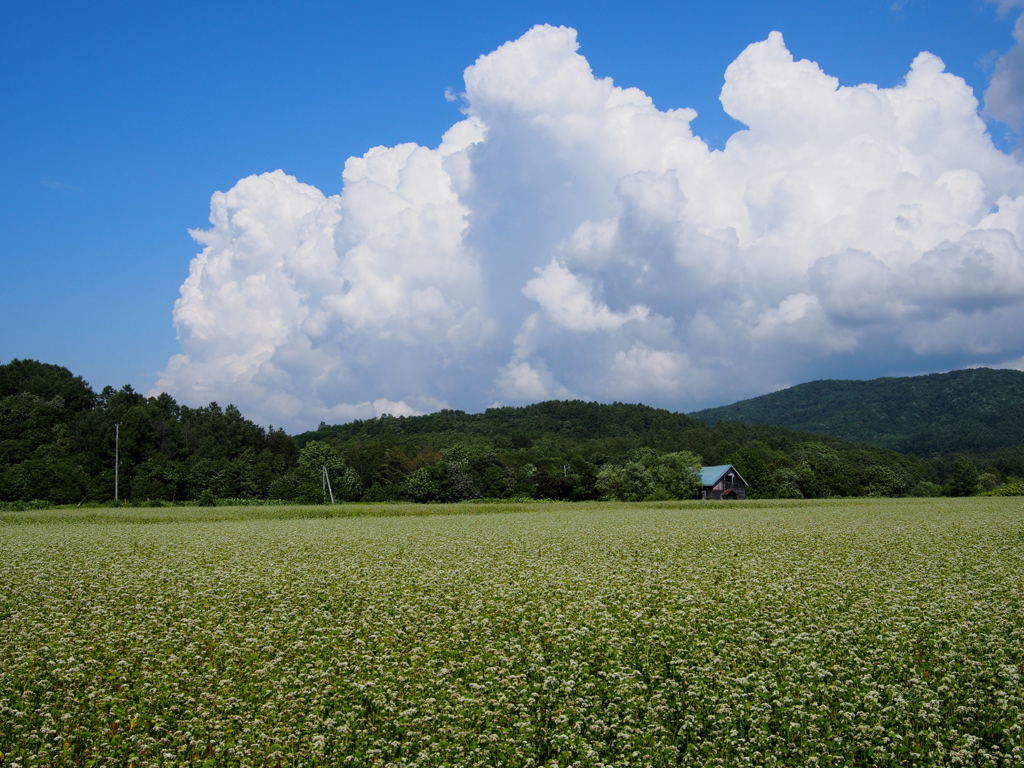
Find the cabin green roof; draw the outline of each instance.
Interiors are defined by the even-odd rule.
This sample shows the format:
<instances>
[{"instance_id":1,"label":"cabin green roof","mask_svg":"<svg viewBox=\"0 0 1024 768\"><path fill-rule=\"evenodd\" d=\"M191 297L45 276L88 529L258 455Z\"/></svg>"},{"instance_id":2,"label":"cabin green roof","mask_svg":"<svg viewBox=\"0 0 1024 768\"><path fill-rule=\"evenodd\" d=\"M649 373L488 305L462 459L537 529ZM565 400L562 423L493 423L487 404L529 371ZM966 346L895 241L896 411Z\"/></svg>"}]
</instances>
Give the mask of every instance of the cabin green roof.
<instances>
[{"instance_id":1,"label":"cabin green roof","mask_svg":"<svg viewBox=\"0 0 1024 768\"><path fill-rule=\"evenodd\" d=\"M704 466L701 470L701 484L704 486L713 486L725 474L727 470L731 469L735 470L732 465L716 465L714 466ZM736 472L737 476L740 473Z\"/></svg>"}]
</instances>

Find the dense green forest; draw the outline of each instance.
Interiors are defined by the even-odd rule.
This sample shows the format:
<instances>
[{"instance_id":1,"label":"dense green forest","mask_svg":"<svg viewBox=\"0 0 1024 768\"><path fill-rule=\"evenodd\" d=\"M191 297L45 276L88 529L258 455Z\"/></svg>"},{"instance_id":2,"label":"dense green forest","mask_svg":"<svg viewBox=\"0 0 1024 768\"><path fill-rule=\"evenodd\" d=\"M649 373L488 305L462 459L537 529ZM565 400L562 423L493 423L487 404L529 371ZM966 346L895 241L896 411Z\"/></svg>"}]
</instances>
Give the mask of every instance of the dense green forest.
<instances>
[{"instance_id":1,"label":"dense green forest","mask_svg":"<svg viewBox=\"0 0 1024 768\"><path fill-rule=\"evenodd\" d=\"M114 494L115 424L118 428L119 498L136 502L252 499L317 502L324 501L324 467L336 500L458 501L472 498L627 499L685 498L697 493L692 471L701 464L735 464L748 482L754 497L967 494L978 490L979 467L961 456L936 465L886 449L774 426L720 423L711 427L689 416L639 405L552 401L519 408L493 408L477 415L450 410L417 417L386 417L330 426L295 436L251 423L233 406L185 407L166 394L148 398L127 386L95 393L84 380L62 367L30 360L15 360L0 366L0 501L43 499L53 503L109 502ZM998 485L1004 477L982 465L983 484Z\"/></svg>"},{"instance_id":2,"label":"dense green forest","mask_svg":"<svg viewBox=\"0 0 1024 768\"><path fill-rule=\"evenodd\" d=\"M752 399L690 414L708 425L732 421L776 426L834 436L886 448L934 461L938 467L949 465L954 454L966 454L977 465L1004 475L1024 476L1024 371L979 368L923 376L877 379L864 381L828 380L811 382Z\"/></svg>"},{"instance_id":3,"label":"dense green forest","mask_svg":"<svg viewBox=\"0 0 1024 768\"><path fill-rule=\"evenodd\" d=\"M454 449L481 482L478 496L528 495L557 499L587 499L603 496L598 483L600 470L609 464L627 468L642 477L656 456L682 452L695 454L703 464L735 464L751 487L751 496L807 497L906 494L913 490L934 492L929 484L936 479L926 464L898 453L774 427L725 424L709 427L685 415L640 405L606 404L578 401L551 401L518 408L493 408L477 415L452 410L411 418L386 417L333 426L321 425L318 430L297 436L297 442L319 441L335 447L362 476L368 498L393 498L406 476L424 466L444 467Z\"/></svg>"},{"instance_id":4,"label":"dense green forest","mask_svg":"<svg viewBox=\"0 0 1024 768\"><path fill-rule=\"evenodd\" d=\"M115 424L119 425L119 461L120 498L186 500L208 496L266 497L269 483L295 466L298 452L293 439L280 430L264 430L246 419L232 405L222 409L215 402L199 409L179 405L168 394L147 398L127 386L117 390L107 386L97 395L84 380L62 367L29 360L15 360L0 367L0 501L42 499L57 503L110 500L114 493Z\"/></svg>"}]
</instances>

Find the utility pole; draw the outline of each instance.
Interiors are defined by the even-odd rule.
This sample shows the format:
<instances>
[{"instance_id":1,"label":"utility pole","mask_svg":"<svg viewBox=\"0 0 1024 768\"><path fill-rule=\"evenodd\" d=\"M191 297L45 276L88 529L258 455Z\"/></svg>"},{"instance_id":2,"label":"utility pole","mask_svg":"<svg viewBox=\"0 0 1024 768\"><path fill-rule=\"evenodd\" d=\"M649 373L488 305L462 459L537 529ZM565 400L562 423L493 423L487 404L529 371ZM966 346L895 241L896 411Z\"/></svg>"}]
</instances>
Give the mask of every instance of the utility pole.
<instances>
[{"instance_id":1,"label":"utility pole","mask_svg":"<svg viewBox=\"0 0 1024 768\"><path fill-rule=\"evenodd\" d=\"M115 423L115 463L114 486L114 496L115 504L119 499L119 423Z\"/></svg>"},{"instance_id":2,"label":"utility pole","mask_svg":"<svg viewBox=\"0 0 1024 768\"><path fill-rule=\"evenodd\" d=\"M322 474L323 486L329 495L331 505L335 504L334 503L333 490L332 492L328 471L325 465L322 465Z\"/></svg>"}]
</instances>

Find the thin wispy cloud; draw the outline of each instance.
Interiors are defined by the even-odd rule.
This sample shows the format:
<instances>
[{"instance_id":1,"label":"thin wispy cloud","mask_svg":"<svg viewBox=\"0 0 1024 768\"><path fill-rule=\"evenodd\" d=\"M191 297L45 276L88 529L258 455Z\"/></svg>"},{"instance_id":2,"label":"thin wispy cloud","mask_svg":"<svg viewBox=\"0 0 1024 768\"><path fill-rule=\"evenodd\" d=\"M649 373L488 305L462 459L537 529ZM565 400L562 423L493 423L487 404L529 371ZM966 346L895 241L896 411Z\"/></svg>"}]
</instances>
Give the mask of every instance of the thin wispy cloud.
<instances>
[{"instance_id":1,"label":"thin wispy cloud","mask_svg":"<svg viewBox=\"0 0 1024 768\"><path fill-rule=\"evenodd\" d=\"M41 186L52 190L69 192L80 191L80 187L73 184L68 183L56 180L45 180L39 183Z\"/></svg>"},{"instance_id":2,"label":"thin wispy cloud","mask_svg":"<svg viewBox=\"0 0 1024 768\"><path fill-rule=\"evenodd\" d=\"M1017 18L1014 30L1014 46L995 60L990 84L984 95L985 111L987 115L1004 123L1014 130L1018 137L1024 132L1024 13Z\"/></svg>"}]
</instances>

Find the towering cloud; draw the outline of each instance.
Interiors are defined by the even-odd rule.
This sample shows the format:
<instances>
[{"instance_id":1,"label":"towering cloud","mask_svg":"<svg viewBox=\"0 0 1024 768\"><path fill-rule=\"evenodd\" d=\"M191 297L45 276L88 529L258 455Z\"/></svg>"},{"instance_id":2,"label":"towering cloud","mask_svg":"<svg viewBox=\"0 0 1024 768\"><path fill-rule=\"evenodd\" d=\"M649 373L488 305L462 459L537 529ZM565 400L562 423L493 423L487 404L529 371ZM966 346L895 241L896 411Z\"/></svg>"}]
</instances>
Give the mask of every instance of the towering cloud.
<instances>
[{"instance_id":1,"label":"towering cloud","mask_svg":"<svg viewBox=\"0 0 1024 768\"><path fill-rule=\"evenodd\" d=\"M842 86L812 62L794 59L778 32L748 47L727 69L721 99L727 112L746 126L715 152L691 132L692 110L659 111L645 94L593 76L571 29L540 26L473 63L465 72L465 115L434 149L409 144L373 150L346 163L341 194L327 196L279 171L247 178L212 199L210 229L192 233L204 249L193 261L174 313L183 353L172 358L158 385L187 401L232 400L257 419L294 428L367 416L560 397L639 400L683 409L748 395L813 376L821 362L840 360L875 375L882 360L913 373L943 360L1000 362L1024 355L1024 165L992 145L971 89L930 53L919 54L899 87Z\"/></svg>"}]
</instances>

